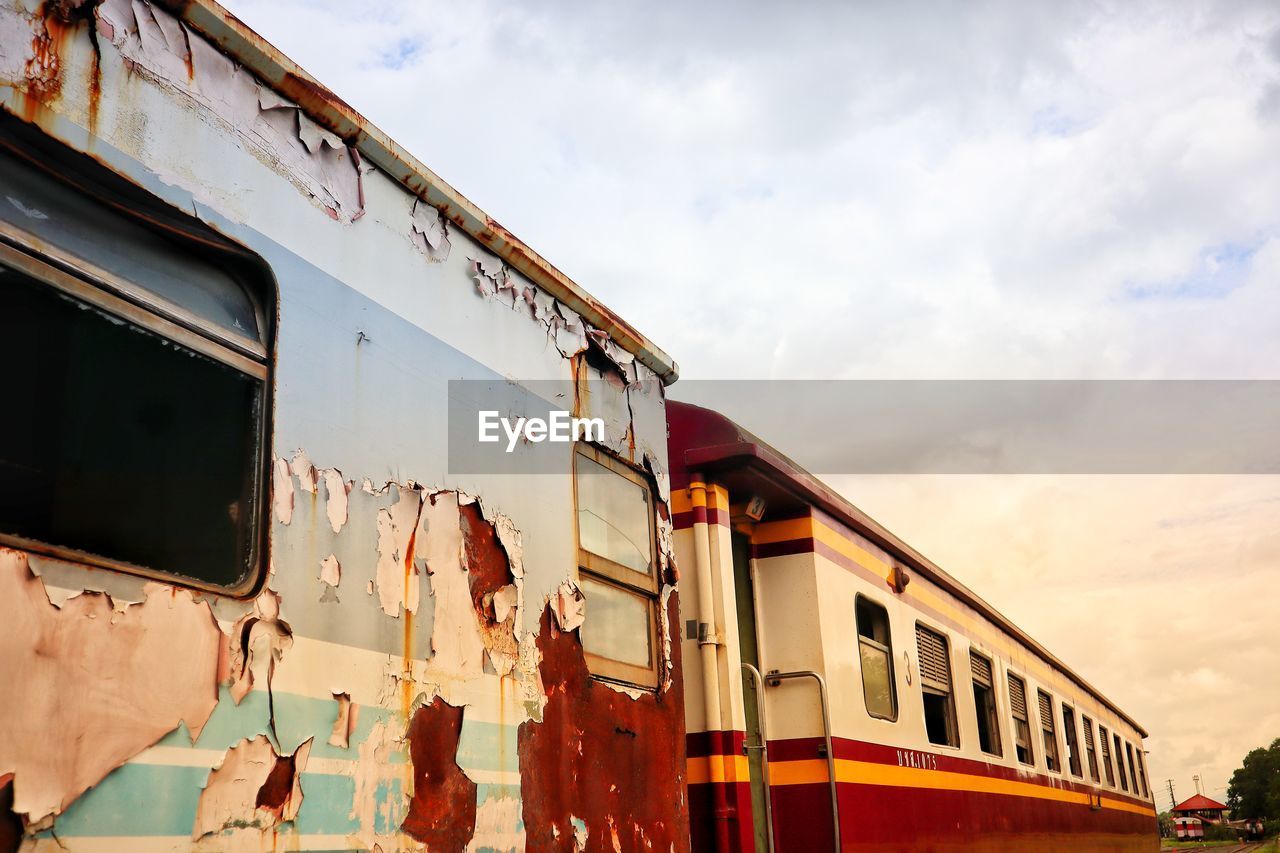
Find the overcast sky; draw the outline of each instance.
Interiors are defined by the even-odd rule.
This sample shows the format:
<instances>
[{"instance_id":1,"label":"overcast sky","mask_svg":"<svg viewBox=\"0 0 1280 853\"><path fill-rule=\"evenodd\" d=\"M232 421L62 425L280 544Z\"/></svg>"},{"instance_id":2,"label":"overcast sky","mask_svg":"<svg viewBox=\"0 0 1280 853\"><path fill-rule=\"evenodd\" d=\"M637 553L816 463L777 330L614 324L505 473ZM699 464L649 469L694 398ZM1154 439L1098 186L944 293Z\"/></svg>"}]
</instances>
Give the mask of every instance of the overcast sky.
<instances>
[{"instance_id":1,"label":"overcast sky","mask_svg":"<svg viewBox=\"0 0 1280 853\"><path fill-rule=\"evenodd\" d=\"M534 3L233 0L227 6L453 185L675 356L688 378L1280 378L1280 8L1272 3L958 4ZM1153 782L1172 777L1182 799L1198 771L1218 799L1243 753L1280 735L1280 481L1267 477L832 477L838 488L1006 612L1149 727Z\"/></svg>"}]
</instances>

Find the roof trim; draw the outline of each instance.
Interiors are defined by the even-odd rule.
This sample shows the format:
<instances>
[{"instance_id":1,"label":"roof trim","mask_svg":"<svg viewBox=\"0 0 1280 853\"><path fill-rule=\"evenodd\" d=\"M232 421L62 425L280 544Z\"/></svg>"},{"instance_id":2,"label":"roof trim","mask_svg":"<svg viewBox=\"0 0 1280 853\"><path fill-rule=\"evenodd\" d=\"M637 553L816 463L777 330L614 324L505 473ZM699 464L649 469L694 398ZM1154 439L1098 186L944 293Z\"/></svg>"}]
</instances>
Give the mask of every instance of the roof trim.
<instances>
[{"instance_id":1,"label":"roof trim","mask_svg":"<svg viewBox=\"0 0 1280 853\"><path fill-rule=\"evenodd\" d=\"M919 574L956 597L1023 644L1053 668L1059 671L1140 733L1144 739L1149 735L1146 730L1082 677L979 596L817 478L777 451L761 442L745 441L687 449L684 455L684 463L688 470L704 472L749 467L858 532L902 561Z\"/></svg>"},{"instance_id":2,"label":"roof trim","mask_svg":"<svg viewBox=\"0 0 1280 853\"><path fill-rule=\"evenodd\" d=\"M154 0L211 41L281 95L295 102L309 118L337 135L408 190L441 211L444 216L508 264L603 331L669 385L678 379L678 367L671 357L438 176L351 107L214 0Z\"/></svg>"}]
</instances>

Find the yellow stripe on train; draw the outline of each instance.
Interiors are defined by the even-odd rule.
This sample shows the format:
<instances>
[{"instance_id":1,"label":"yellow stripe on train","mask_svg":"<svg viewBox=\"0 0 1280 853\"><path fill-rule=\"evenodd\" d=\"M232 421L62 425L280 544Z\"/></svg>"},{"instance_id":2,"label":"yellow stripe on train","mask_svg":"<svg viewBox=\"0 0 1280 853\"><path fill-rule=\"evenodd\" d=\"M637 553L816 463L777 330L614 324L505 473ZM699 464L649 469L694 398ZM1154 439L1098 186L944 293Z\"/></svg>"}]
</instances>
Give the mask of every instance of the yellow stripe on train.
<instances>
[{"instance_id":1,"label":"yellow stripe on train","mask_svg":"<svg viewBox=\"0 0 1280 853\"><path fill-rule=\"evenodd\" d=\"M1091 797L1086 793L1049 787L1033 783L945 771L914 768L845 759L836 759L836 778L839 783L865 784L909 788L920 788L1027 797L1088 805ZM771 786L823 783L827 781L827 763L820 759L769 762L769 779ZM1150 816L1156 815L1151 808L1102 796L1101 807Z\"/></svg>"}]
</instances>

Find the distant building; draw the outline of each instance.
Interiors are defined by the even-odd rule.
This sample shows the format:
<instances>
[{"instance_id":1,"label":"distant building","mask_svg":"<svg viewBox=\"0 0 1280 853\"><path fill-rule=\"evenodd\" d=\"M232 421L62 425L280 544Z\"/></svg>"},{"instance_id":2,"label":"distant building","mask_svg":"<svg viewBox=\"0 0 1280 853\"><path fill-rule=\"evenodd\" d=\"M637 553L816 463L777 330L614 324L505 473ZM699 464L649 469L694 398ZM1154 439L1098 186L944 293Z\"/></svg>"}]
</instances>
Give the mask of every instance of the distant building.
<instances>
[{"instance_id":1,"label":"distant building","mask_svg":"<svg viewBox=\"0 0 1280 853\"><path fill-rule=\"evenodd\" d=\"M1200 794L1197 794L1172 808L1173 817L1198 818L1210 823L1217 824L1223 821L1227 806Z\"/></svg>"}]
</instances>

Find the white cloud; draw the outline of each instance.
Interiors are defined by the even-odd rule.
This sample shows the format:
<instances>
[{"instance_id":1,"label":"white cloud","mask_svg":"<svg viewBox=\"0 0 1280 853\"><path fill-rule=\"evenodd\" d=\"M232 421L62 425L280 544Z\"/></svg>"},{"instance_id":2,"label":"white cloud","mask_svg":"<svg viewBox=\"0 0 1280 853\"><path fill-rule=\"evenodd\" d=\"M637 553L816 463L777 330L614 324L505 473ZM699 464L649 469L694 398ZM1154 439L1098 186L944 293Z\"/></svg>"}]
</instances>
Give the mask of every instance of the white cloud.
<instances>
[{"instance_id":1,"label":"white cloud","mask_svg":"<svg viewBox=\"0 0 1280 853\"><path fill-rule=\"evenodd\" d=\"M448 180L674 355L690 377L1273 378L1280 367L1280 10L1269 2L918 5L715 3L535 4L230 0L228 6ZM1275 484L1245 479L1206 491L1199 477L1153 488L1144 481L1005 481L974 503L971 485L907 480L886 488L860 477L836 483L997 603L1150 724L1153 775L1174 775L1185 792L1197 770L1219 781L1246 749L1279 734L1274 689L1262 689L1256 674L1278 671L1268 634L1277 579L1276 504L1253 503ZM1211 510L1236 489L1252 507L1199 526L1161 527L1152 506L1175 518ZM1216 673L1253 691L1179 691L1166 677L1178 669ZM1209 740L1219 747L1212 767L1197 764ZM1080 631L1080 606L1089 608L1095 631ZM1058 592L1077 607L1045 608Z\"/></svg>"}]
</instances>

